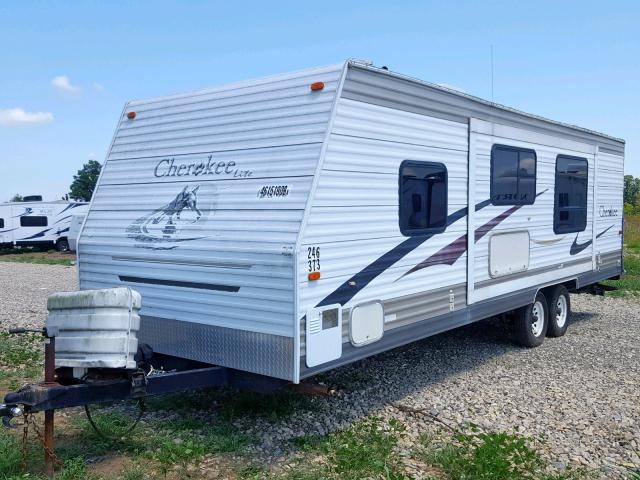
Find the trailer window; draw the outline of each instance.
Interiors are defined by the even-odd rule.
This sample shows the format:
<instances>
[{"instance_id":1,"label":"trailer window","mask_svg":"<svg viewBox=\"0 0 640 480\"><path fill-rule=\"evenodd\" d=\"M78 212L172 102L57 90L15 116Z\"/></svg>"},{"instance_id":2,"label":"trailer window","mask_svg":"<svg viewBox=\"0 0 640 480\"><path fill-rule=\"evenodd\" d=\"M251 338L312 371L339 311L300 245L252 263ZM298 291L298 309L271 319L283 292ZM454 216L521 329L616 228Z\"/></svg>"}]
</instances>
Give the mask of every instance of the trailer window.
<instances>
[{"instance_id":1,"label":"trailer window","mask_svg":"<svg viewBox=\"0 0 640 480\"><path fill-rule=\"evenodd\" d=\"M490 192L492 204L497 205L520 205L533 204L535 200L536 178L536 168L537 158L534 150L501 145L493 145L491 153L491 179Z\"/></svg>"},{"instance_id":2,"label":"trailer window","mask_svg":"<svg viewBox=\"0 0 640 480\"><path fill-rule=\"evenodd\" d=\"M554 210L554 230L556 234L585 231L587 220L588 168L588 160L583 158L559 155L556 159Z\"/></svg>"},{"instance_id":3,"label":"trailer window","mask_svg":"<svg viewBox=\"0 0 640 480\"><path fill-rule=\"evenodd\" d=\"M47 226L47 216L21 216L20 219L20 225L23 227L42 227Z\"/></svg>"},{"instance_id":4,"label":"trailer window","mask_svg":"<svg viewBox=\"0 0 640 480\"><path fill-rule=\"evenodd\" d=\"M0 228L4 228L4 219L2 218L0 218Z\"/></svg>"},{"instance_id":5,"label":"trailer window","mask_svg":"<svg viewBox=\"0 0 640 480\"><path fill-rule=\"evenodd\" d=\"M399 178L399 219L400 229L403 235L410 236L442 232L446 229L447 209L447 170L444 164L439 163L412 161L407 160L401 163Z\"/></svg>"}]
</instances>

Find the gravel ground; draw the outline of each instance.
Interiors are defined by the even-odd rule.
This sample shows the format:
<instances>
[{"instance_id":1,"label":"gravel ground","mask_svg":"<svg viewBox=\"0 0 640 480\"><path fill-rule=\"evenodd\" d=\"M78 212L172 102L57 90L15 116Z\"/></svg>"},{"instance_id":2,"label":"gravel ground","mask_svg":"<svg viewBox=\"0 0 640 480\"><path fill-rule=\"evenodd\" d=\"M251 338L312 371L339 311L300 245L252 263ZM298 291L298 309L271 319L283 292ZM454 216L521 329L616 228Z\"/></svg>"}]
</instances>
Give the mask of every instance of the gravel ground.
<instances>
[{"instance_id":1,"label":"gravel ground","mask_svg":"<svg viewBox=\"0 0 640 480\"><path fill-rule=\"evenodd\" d=\"M412 344L331 372L318 379L339 387L338 397L323 401L319 412L301 412L276 425L253 420L239 424L245 429L261 438L260 450L273 458L278 455L288 439L307 434L323 434L347 426L353 421L370 414L401 420L408 428L408 437L404 443L408 448L424 433L437 438L447 433L440 421L459 428L470 422L487 431L504 431L517 432L540 441L537 447L558 471L570 466L599 471L602 478L627 478L624 474L640 465L640 319L637 314L638 304L628 300L572 294L572 324L564 338L548 338L540 348L523 349L514 345L509 339L507 326L496 320L488 320ZM410 471L417 472L420 465L408 458L405 463Z\"/></svg>"},{"instance_id":2,"label":"gravel ground","mask_svg":"<svg viewBox=\"0 0 640 480\"><path fill-rule=\"evenodd\" d=\"M0 261L0 324L2 330L18 326L33 328L42 328L46 314L46 303L48 295L55 292L77 290L77 271L75 267L55 265L4 262Z\"/></svg>"},{"instance_id":3,"label":"gravel ground","mask_svg":"<svg viewBox=\"0 0 640 480\"><path fill-rule=\"evenodd\" d=\"M640 466L640 321L637 301L572 294L572 323L566 335L558 339L548 338L540 348L520 349L509 340L507 327L497 320L484 321L418 342L333 371L315 379L339 387L335 398L316 400L316 409L299 411L276 423L251 416L236 421L241 428L259 439L254 453L263 460L280 461L287 452L290 439L301 435L322 434L350 426L351 422L370 414L399 419L408 427L407 444L413 443L421 434L439 435L444 429L435 418L457 427L471 421L486 430L515 431L540 440L540 448L558 469L581 465L601 472L603 478L621 477L627 469ZM1 324L39 326L45 315L46 297L50 292L76 289L75 267L0 263Z\"/></svg>"}]
</instances>

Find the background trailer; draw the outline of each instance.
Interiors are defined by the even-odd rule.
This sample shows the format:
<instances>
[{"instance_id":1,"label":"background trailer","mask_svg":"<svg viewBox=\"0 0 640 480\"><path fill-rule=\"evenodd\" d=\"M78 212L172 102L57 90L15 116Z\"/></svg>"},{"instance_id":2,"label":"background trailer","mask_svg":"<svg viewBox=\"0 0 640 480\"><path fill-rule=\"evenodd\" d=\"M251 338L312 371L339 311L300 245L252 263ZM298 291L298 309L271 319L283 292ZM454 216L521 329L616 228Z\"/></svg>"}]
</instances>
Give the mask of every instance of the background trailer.
<instances>
[{"instance_id":1,"label":"background trailer","mask_svg":"<svg viewBox=\"0 0 640 480\"><path fill-rule=\"evenodd\" d=\"M56 201L51 202L39 201L24 201L0 204L0 246L11 248L15 246L22 247L34 246L48 248L55 248L60 251L66 251L70 248L68 239L72 216L86 213L88 204L80 202Z\"/></svg>"},{"instance_id":2,"label":"background trailer","mask_svg":"<svg viewBox=\"0 0 640 480\"><path fill-rule=\"evenodd\" d=\"M570 302L566 291L621 275L624 141L610 136L534 116L363 63L350 61L336 66L317 68L188 93L127 103L123 111L79 239L79 283L82 290L128 285L142 294L140 339L156 352L296 382L312 374L496 314L517 309L517 332L523 345L538 346L546 335L562 336L566 328Z\"/></svg>"}]
</instances>

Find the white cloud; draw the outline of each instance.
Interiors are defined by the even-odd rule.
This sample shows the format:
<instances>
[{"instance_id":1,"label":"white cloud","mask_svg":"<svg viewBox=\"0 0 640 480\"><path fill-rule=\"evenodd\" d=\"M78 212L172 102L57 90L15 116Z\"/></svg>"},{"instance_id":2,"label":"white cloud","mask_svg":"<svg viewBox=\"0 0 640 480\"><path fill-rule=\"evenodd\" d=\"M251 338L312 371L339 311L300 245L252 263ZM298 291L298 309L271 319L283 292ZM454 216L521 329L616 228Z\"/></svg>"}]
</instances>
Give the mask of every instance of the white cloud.
<instances>
[{"instance_id":1,"label":"white cloud","mask_svg":"<svg viewBox=\"0 0 640 480\"><path fill-rule=\"evenodd\" d=\"M76 93L81 91L81 87L71 84L69 77L64 75L54 77L51 81L51 85L57 89L65 92Z\"/></svg>"},{"instance_id":2,"label":"white cloud","mask_svg":"<svg viewBox=\"0 0 640 480\"><path fill-rule=\"evenodd\" d=\"M91 160L95 160L96 158L96 154L94 153L89 153L88 155L88 159Z\"/></svg>"},{"instance_id":3,"label":"white cloud","mask_svg":"<svg viewBox=\"0 0 640 480\"><path fill-rule=\"evenodd\" d=\"M467 93L465 89L459 87L445 83L438 83L438 85L445 88L463 93Z\"/></svg>"},{"instance_id":4,"label":"white cloud","mask_svg":"<svg viewBox=\"0 0 640 480\"><path fill-rule=\"evenodd\" d=\"M20 108L14 108L12 109L0 109L0 125L5 125L9 126L31 124L39 124L52 122L54 118L52 113L48 112L27 112Z\"/></svg>"},{"instance_id":5,"label":"white cloud","mask_svg":"<svg viewBox=\"0 0 640 480\"><path fill-rule=\"evenodd\" d=\"M100 92L104 91L104 86L97 82L93 82L93 86L94 90Z\"/></svg>"}]
</instances>

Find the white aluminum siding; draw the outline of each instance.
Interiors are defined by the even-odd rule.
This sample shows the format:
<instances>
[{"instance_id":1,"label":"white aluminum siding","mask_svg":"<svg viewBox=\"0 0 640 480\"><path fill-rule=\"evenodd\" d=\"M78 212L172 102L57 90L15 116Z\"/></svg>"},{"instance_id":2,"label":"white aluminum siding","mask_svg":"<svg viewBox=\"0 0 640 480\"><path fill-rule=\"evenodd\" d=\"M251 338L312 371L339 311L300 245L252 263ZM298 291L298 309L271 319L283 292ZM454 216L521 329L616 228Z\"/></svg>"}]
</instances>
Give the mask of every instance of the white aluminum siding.
<instances>
[{"instance_id":1,"label":"white aluminum siding","mask_svg":"<svg viewBox=\"0 0 640 480\"><path fill-rule=\"evenodd\" d=\"M196 92L128 103L119 125L84 226L79 249L81 289L128 285L142 293L142 316L293 338L294 267L292 254L315 171L343 65L338 65L260 79ZM196 189L198 211L183 205L180 219L167 208L185 191L187 195ZM287 186L287 196L260 195L262 188L271 186ZM311 82L324 81L323 91L310 91ZM136 111L135 120L126 119L127 111ZM269 373L267 365L260 373Z\"/></svg>"}]
</instances>

